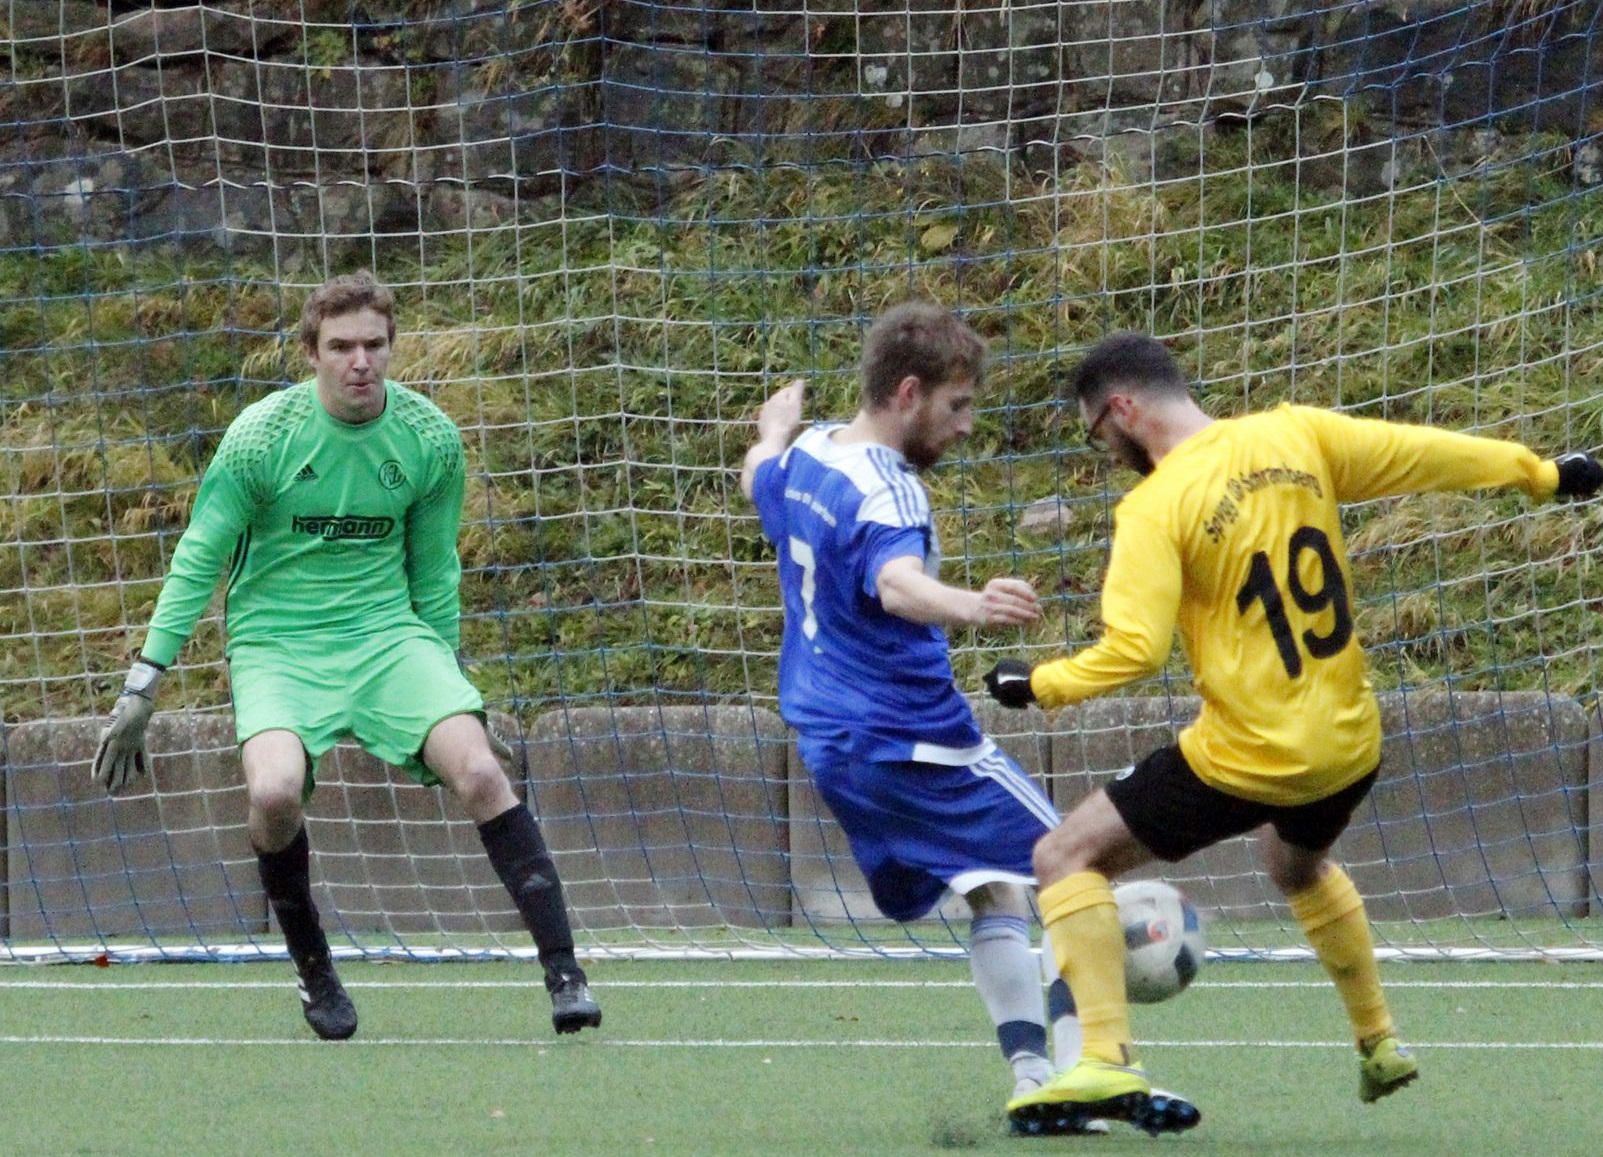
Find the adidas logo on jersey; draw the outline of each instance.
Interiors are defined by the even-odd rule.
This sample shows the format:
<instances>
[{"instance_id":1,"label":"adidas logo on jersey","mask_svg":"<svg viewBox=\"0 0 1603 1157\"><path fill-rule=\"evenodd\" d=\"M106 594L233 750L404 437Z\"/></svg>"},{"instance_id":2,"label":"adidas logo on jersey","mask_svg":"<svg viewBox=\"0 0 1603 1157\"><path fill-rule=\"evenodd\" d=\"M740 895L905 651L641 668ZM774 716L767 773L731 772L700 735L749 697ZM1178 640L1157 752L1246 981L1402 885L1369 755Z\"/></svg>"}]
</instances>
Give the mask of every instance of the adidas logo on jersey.
<instances>
[{"instance_id":1,"label":"adidas logo on jersey","mask_svg":"<svg viewBox=\"0 0 1603 1157\"><path fill-rule=\"evenodd\" d=\"M296 482L306 482L315 480L319 477L311 464L307 463L298 471L293 480Z\"/></svg>"}]
</instances>

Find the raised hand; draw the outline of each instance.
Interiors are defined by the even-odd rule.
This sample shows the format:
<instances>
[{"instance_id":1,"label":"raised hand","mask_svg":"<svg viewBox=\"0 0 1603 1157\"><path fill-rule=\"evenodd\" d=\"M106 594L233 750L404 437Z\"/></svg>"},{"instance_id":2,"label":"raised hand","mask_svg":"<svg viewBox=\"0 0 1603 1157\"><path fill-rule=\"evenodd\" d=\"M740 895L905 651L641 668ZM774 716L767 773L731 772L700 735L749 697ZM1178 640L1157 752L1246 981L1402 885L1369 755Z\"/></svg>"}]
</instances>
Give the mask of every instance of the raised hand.
<instances>
[{"instance_id":1,"label":"raised hand","mask_svg":"<svg viewBox=\"0 0 1603 1157\"><path fill-rule=\"evenodd\" d=\"M805 382L798 378L777 391L766 400L760 410L757 419L759 439L765 442L774 442L787 446L801 422L804 399Z\"/></svg>"}]
</instances>

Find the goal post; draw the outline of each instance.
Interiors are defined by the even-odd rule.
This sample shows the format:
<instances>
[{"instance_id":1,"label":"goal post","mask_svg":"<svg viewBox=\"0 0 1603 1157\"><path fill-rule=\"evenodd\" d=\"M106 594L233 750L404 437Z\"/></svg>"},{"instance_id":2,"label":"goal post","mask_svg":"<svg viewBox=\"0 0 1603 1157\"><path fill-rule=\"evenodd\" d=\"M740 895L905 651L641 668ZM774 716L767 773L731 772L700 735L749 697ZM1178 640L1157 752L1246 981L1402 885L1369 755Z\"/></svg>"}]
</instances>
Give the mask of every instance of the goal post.
<instances>
[{"instance_id":1,"label":"goal post","mask_svg":"<svg viewBox=\"0 0 1603 1157\"><path fill-rule=\"evenodd\" d=\"M856 407L855 361L865 324L889 303L920 295L951 305L989 340L976 434L926 476L952 582L1020 574L1045 597L1039 627L951 633L955 668L967 691L997 657L1052 658L1094 640L1113 506L1130 482L1078 446L1057 392L1065 365L1111 329L1150 331L1175 350L1208 412L1224 416L1288 401L1520 440L1546 455L1603 445L1603 165L1595 3L1471 0L1392 9L1353 0L936 4L898 0L786 0L752 5L424 0L203 2L158 6L0 2L7 51L0 59L0 535L0 960L262 956L282 951L254 876L216 602L162 687L154 775L114 802L90 784L86 765L223 429L246 404L308 375L294 338L300 301L328 275L368 266L398 293L396 379L429 394L462 428L470 474L463 529L463 648L472 676L528 761L517 788L543 818L585 952L607 954L959 953L968 929L959 904L906 928L875 915L840 833L814 796L776 707L780 609L773 558L737 480L761 399L791 377L808 381L808 419L848 416ZM1386 766L1340 850L1395 955L1592 957L1603 951L1603 749L1599 720L1600 504L1538 506L1514 495L1424 495L1348 509L1357 624L1385 710ZM447 798L345 747L326 758L308 813L318 900L340 951L424 958L528 953L530 946L463 813ZM1066 807L1187 723L1196 707L1179 656L1154 680L1053 717L981 710L985 726ZM1301 938L1257 866L1249 837L1165 871L1207 913L1215 951L1296 955Z\"/></svg>"}]
</instances>

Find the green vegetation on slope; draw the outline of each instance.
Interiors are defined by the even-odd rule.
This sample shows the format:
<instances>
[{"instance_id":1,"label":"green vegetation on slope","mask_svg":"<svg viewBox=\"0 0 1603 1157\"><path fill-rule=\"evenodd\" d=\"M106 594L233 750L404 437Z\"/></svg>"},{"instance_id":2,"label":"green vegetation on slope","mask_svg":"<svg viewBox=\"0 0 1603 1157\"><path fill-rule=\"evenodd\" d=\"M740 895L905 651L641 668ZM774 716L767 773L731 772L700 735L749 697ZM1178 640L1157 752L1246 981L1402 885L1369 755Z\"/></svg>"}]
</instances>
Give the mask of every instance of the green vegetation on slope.
<instances>
[{"instance_id":1,"label":"green vegetation on slope","mask_svg":"<svg viewBox=\"0 0 1603 1157\"><path fill-rule=\"evenodd\" d=\"M1534 141L1527 161L1359 200L1328 197L1306 187L1285 133L1257 128L1209 137L1186 180L1138 181L1085 166L1053 182L1031 179L985 156L896 165L728 170L683 188L657 219L578 217L406 241L375 270L400 291L402 332L394 376L430 391L463 427L474 471L463 539L465 645L491 698L533 711L554 697L772 696L780 623L770 552L735 483L756 405L791 375L810 379L810 417L847 416L855 404L852 370L862 323L888 303L919 293L961 308L993 343L986 411L973 439L929 479L954 582L1019 572L1052 600L1039 629L958 637L960 678L974 682L996 648L1027 645L1040 655L1093 638L1111 504L1128 481L1092 461L1054 397L1054 366L1111 328L1169 335L1212 412L1223 416L1288 400L1520 439L1546 453L1603 443L1603 317L1595 284L1603 198L1573 189L1551 142ZM100 711L142 631L201 472L224 426L245 404L303 373L291 334L304 285L281 286L269 263L222 255L71 246L0 257L0 410L8 500L0 509L0 678L7 721ZM1533 510L1519 495L1408 497L1351 512L1361 628L1381 684L1591 691L1602 664L1596 639L1598 508ZM226 698L214 623L186 651L185 699L200 706ZM1019 530L1024 506L1060 494L1064 533Z\"/></svg>"}]
</instances>

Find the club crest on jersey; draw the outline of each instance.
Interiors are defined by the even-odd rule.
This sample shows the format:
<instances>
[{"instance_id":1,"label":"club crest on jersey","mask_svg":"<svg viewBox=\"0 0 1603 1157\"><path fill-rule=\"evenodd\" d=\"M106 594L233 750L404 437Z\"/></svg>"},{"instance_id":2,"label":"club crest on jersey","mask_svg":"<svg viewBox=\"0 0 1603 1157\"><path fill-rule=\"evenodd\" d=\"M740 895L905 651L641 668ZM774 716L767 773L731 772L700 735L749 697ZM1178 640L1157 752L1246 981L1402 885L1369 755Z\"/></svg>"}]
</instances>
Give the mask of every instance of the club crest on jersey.
<instances>
[{"instance_id":1,"label":"club crest on jersey","mask_svg":"<svg viewBox=\"0 0 1603 1157\"><path fill-rule=\"evenodd\" d=\"M405 484L407 480L406 474L398 461L392 460L386 460L379 468L379 482L387 490L394 490Z\"/></svg>"},{"instance_id":2,"label":"club crest on jersey","mask_svg":"<svg viewBox=\"0 0 1603 1157\"><path fill-rule=\"evenodd\" d=\"M364 541L379 540L388 536L395 524L394 519L386 516L336 515L315 515L307 516L295 515L292 521L292 531L319 537L326 541Z\"/></svg>"}]
</instances>

